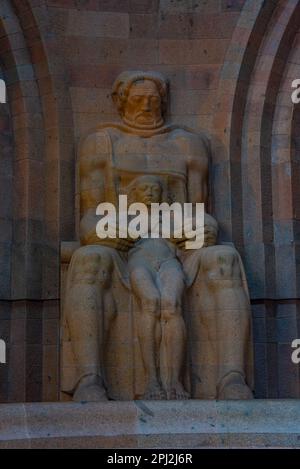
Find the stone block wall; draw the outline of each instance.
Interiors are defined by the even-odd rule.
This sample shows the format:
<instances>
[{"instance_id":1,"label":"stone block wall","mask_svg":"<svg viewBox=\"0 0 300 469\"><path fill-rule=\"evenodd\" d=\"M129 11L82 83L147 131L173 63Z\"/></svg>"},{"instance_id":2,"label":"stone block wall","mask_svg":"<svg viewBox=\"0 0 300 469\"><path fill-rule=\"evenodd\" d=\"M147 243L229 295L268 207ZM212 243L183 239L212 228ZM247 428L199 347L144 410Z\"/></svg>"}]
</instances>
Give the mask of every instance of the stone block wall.
<instances>
[{"instance_id":1,"label":"stone block wall","mask_svg":"<svg viewBox=\"0 0 300 469\"><path fill-rule=\"evenodd\" d=\"M111 85L120 71L128 69L159 70L171 80L171 98L168 114L173 121L207 132L210 137L213 151L211 164L212 210L220 222L222 240L234 241L245 262L253 307L257 397L300 397L299 368L290 361L290 341L300 335L299 318L299 190L297 183L299 171L299 109L290 101L290 81L300 77L299 44L299 6L296 0L267 1L237 0L2 0L0 4L0 55L1 73L8 86L8 104L0 107L0 165L1 169L0 244L0 338L6 338L8 346L8 365L0 365L0 402L50 400L59 398L60 242L77 239L78 201L76 194L76 148L80 137L100 122L119 119L110 98Z\"/></svg>"}]
</instances>

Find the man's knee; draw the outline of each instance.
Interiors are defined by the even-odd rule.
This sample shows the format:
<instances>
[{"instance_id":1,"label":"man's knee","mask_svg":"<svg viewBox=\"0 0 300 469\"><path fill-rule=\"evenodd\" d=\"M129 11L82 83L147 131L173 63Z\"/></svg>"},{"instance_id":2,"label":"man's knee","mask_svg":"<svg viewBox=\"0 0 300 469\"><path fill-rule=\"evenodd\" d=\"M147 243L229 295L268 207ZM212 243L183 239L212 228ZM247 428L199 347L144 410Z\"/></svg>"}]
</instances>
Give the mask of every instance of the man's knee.
<instances>
[{"instance_id":1,"label":"man's knee","mask_svg":"<svg viewBox=\"0 0 300 469\"><path fill-rule=\"evenodd\" d=\"M76 283L88 284L95 283L104 283L109 280L113 267L113 263L111 254L108 247L103 246L83 246L76 251L73 255L71 263L71 269L73 276L73 281Z\"/></svg>"},{"instance_id":2,"label":"man's knee","mask_svg":"<svg viewBox=\"0 0 300 469\"><path fill-rule=\"evenodd\" d=\"M166 321L179 316L181 315L181 306L179 301L174 297L175 298L167 297L162 297L161 300L161 319Z\"/></svg>"},{"instance_id":3,"label":"man's knee","mask_svg":"<svg viewBox=\"0 0 300 469\"><path fill-rule=\"evenodd\" d=\"M160 316L160 301L159 294L157 293L152 292L152 294L144 294L144 296L142 299L141 304L142 310L141 312L145 314L149 314L157 318Z\"/></svg>"}]
</instances>

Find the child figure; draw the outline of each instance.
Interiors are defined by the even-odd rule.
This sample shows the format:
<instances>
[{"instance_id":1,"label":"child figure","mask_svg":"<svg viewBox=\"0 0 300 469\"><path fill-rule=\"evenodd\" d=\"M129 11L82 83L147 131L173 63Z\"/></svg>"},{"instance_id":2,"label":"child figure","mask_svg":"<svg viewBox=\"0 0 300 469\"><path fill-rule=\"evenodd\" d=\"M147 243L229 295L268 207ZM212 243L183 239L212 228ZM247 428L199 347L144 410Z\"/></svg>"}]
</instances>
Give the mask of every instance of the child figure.
<instances>
[{"instance_id":1,"label":"child figure","mask_svg":"<svg viewBox=\"0 0 300 469\"><path fill-rule=\"evenodd\" d=\"M246 350L245 345L249 336L249 324L251 324L251 311L247 281L241 257L232 244L217 244L218 224L212 216L205 214L204 222L205 236L204 248L199 251L200 265L198 274L201 280L201 297L206 298L205 309L213 312L218 318L218 323L221 327L216 329L216 349L219 357L226 356L219 364L216 378L217 392L218 399L252 399L251 381L252 351L251 342ZM225 324L228 320L228 314L239 326L239 334L238 338L234 328L224 335ZM195 329L203 327L203 323L197 322L193 324ZM215 291L213 301L209 300L210 296L209 291ZM236 363L233 371L231 363ZM240 357L238 362L235 357ZM185 266L189 269L185 261Z\"/></svg>"},{"instance_id":2,"label":"child figure","mask_svg":"<svg viewBox=\"0 0 300 469\"><path fill-rule=\"evenodd\" d=\"M128 253L128 263L131 286L139 307L138 333L141 349L143 362L147 373L147 384L143 399L186 399L190 396L185 390L182 383L182 370L185 357L186 337L186 330L182 312L182 297L185 285L185 280L182 266L176 255L176 247L168 240L164 238L148 238L139 239ZM128 191L130 202L137 202L144 203L150 211L151 203L162 203L163 189L163 181L157 176L138 176L129 186Z\"/></svg>"}]
</instances>

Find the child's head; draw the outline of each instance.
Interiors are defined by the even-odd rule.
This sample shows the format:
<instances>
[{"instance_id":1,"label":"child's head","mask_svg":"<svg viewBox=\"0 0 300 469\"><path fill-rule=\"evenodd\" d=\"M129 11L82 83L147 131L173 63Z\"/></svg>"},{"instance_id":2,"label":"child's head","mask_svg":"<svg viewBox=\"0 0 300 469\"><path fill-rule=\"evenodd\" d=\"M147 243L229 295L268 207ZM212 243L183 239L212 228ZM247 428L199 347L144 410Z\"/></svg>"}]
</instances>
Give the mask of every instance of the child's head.
<instances>
[{"instance_id":1,"label":"child's head","mask_svg":"<svg viewBox=\"0 0 300 469\"><path fill-rule=\"evenodd\" d=\"M127 189L128 196L130 202L138 202L143 203L148 206L152 203L159 203L162 201L163 191L163 183L162 179L158 176L152 175L147 175L143 176L140 176L134 179L130 184Z\"/></svg>"},{"instance_id":2,"label":"child's head","mask_svg":"<svg viewBox=\"0 0 300 469\"><path fill-rule=\"evenodd\" d=\"M218 229L218 225L216 220L210 215L206 213L205 212L204 218L204 222L205 242L205 246L211 246L215 245L217 241Z\"/></svg>"}]
</instances>

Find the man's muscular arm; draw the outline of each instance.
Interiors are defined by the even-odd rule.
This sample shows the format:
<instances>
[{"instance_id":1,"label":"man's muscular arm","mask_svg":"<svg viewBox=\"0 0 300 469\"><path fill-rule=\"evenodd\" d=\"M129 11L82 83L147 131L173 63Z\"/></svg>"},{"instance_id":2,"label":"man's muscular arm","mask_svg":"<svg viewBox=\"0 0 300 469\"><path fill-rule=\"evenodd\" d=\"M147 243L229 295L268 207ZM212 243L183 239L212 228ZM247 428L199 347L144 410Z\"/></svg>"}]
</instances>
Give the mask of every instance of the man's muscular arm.
<instances>
[{"instance_id":1,"label":"man's muscular arm","mask_svg":"<svg viewBox=\"0 0 300 469\"><path fill-rule=\"evenodd\" d=\"M80 160L79 164L80 190L80 239L82 244L96 244L100 241L96 234L96 226L98 219L96 215L96 209L99 203L104 201L104 179L103 175L105 164L105 155L99 154L97 150L97 133L92 133L83 142L80 147L79 154Z\"/></svg>"},{"instance_id":2,"label":"man's muscular arm","mask_svg":"<svg viewBox=\"0 0 300 469\"><path fill-rule=\"evenodd\" d=\"M110 239L112 238L101 239L97 236L96 229L96 225L99 220L99 216L95 216L95 212L92 208L92 210L86 213L80 222L80 238L81 244L86 245L91 245L98 244L114 248L123 251L127 251L133 245L133 241L125 239Z\"/></svg>"},{"instance_id":3,"label":"man's muscular arm","mask_svg":"<svg viewBox=\"0 0 300 469\"><path fill-rule=\"evenodd\" d=\"M99 244L108 246L123 250L127 250L133 244L125 239L101 239L97 236L96 227L99 218L96 214L96 209L99 204L103 202L111 202L111 200L106 200L107 197L105 188L108 186L107 166L110 162L109 150L107 146L107 138L104 132L99 131L89 135L83 142L80 147L80 218L80 240L83 245L94 244Z\"/></svg>"},{"instance_id":4,"label":"man's muscular arm","mask_svg":"<svg viewBox=\"0 0 300 469\"><path fill-rule=\"evenodd\" d=\"M196 134L189 134L185 139L184 146L184 150L187 155L187 202L194 203L205 203L205 210L208 197L208 159L209 153L207 144L201 136ZM183 238L179 239L176 243L179 248L185 249L185 244L187 240L184 235Z\"/></svg>"},{"instance_id":5,"label":"man's muscular arm","mask_svg":"<svg viewBox=\"0 0 300 469\"><path fill-rule=\"evenodd\" d=\"M207 203L208 195L208 147L206 143L200 135L193 135L191 139L190 146L188 165L188 201L194 203Z\"/></svg>"}]
</instances>

